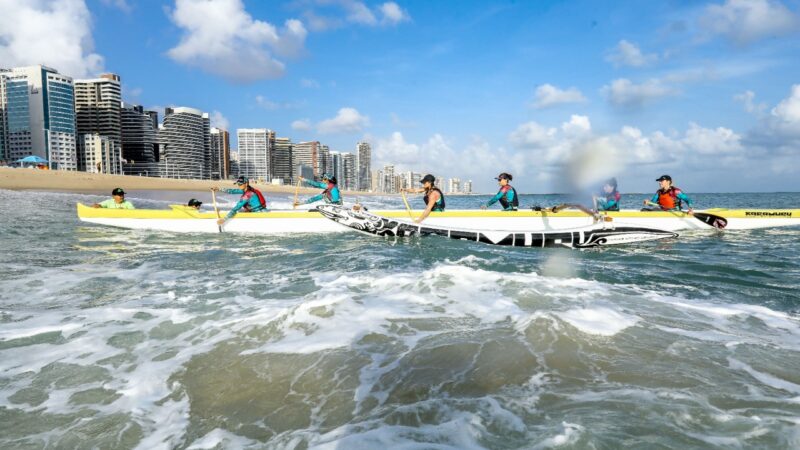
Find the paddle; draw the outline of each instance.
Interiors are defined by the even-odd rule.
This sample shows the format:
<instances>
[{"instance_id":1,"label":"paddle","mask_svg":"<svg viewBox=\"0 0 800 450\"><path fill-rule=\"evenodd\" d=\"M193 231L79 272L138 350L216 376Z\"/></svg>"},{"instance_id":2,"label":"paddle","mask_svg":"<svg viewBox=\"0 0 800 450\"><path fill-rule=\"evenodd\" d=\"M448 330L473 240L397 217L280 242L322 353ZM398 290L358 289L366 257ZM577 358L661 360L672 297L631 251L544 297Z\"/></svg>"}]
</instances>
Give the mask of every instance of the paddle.
<instances>
[{"instance_id":1,"label":"paddle","mask_svg":"<svg viewBox=\"0 0 800 450\"><path fill-rule=\"evenodd\" d=\"M300 177L299 176L296 185L295 194L294 198L293 209L297 209L296 208L298 205L298 198L299 188L302 178Z\"/></svg>"},{"instance_id":2,"label":"paddle","mask_svg":"<svg viewBox=\"0 0 800 450\"><path fill-rule=\"evenodd\" d=\"M218 208L216 199L215 190L211 188L212 196L212 201L215 212L218 219L220 219L220 213ZM218 225L218 229L221 234L222 232L222 225Z\"/></svg>"},{"instance_id":3,"label":"paddle","mask_svg":"<svg viewBox=\"0 0 800 450\"><path fill-rule=\"evenodd\" d=\"M592 217L597 221L599 218L599 214L587 208L583 205L577 204L560 204L560 205L552 207L551 210L553 213L557 213L560 209L572 208L577 209L586 214Z\"/></svg>"},{"instance_id":4,"label":"paddle","mask_svg":"<svg viewBox=\"0 0 800 450\"><path fill-rule=\"evenodd\" d=\"M402 191L401 189L401 194L407 210L408 214L412 221L414 220L414 218L409 204L405 195L405 191Z\"/></svg>"},{"instance_id":5,"label":"paddle","mask_svg":"<svg viewBox=\"0 0 800 450\"><path fill-rule=\"evenodd\" d=\"M718 215L714 215L709 213L697 212L692 212L690 215L696 219L704 223L717 229L724 229L727 225L727 219ZM655 206L660 208L660 205L651 201L646 201L646 205ZM689 213L686 211L680 211L685 213Z\"/></svg>"}]
</instances>

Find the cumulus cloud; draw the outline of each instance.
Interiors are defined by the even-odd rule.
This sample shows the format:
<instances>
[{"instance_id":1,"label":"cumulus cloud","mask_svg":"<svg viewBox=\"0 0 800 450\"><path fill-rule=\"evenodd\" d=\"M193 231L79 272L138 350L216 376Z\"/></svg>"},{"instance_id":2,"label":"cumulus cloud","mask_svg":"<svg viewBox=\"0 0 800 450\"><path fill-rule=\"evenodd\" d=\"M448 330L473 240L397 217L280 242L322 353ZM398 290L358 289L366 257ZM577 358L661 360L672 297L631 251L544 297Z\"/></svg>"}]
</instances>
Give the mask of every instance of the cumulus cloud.
<instances>
[{"instance_id":1,"label":"cumulus cloud","mask_svg":"<svg viewBox=\"0 0 800 450\"><path fill-rule=\"evenodd\" d=\"M210 126L225 130L229 130L229 122L227 118L218 110L214 110L210 116Z\"/></svg>"},{"instance_id":2,"label":"cumulus cloud","mask_svg":"<svg viewBox=\"0 0 800 450\"><path fill-rule=\"evenodd\" d=\"M361 132L365 127L369 126L369 118L360 114L355 108L346 107L340 109L335 117L321 121L317 126L317 131L322 134L351 133Z\"/></svg>"},{"instance_id":3,"label":"cumulus cloud","mask_svg":"<svg viewBox=\"0 0 800 450\"><path fill-rule=\"evenodd\" d=\"M49 66L66 75L78 78L84 78L96 75L103 70L103 57L95 53L91 31L91 16L84 0L44 0L33 2L21 2L17 0L0 0L0 64L4 67L12 67L42 64Z\"/></svg>"},{"instance_id":4,"label":"cumulus cloud","mask_svg":"<svg viewBox=\"0 0 800 450\"><path fill-rule=\"evenodd\" d=\"M307 88L313 88L315 89L320 87L320 86L319 82L313 79L307 79L305 78L300 80L300 83L302 87Z\"/></svg>"},{"instance_id":5,"label":"cumulus cloud","mask_svg":"<svg viewBox=\"0 0 800 450\"><path fill-rule=\"evenodd\" d=\"M293 121L291 124L291 128L298 131L307 131L312 129L312 127L311 122L307 119L300 119Z\"/></svg>"},{"instance_id":6,"label":"cumulus cloud","mask_svg":"<svg viewBox=\"0 0 800 450\"><path fill-rule=\"evenodd\" d=\"M353 24L372 27L383 26L392 26L410 20L410 15L395 2L386 2L372 9L363 1L351 0L311 0L305 3L306 9L303 14L309 26L312 31L324 31L339 28L349 24Z\"/></svg>"},{"instance_id":7,"label":"cumulus cloud","mask_svg":"<svg viewBox=\"0 0 800 450\"><path fill-rule=\"evenodd\" d=\"M639 107L665 96L677 94L677 90L664 84L659 79L652 79L640 84L636 84L625 78L615 80L609 85L604 86L601 91L612 105L625 108L634 108Z\"/></svg>"},{"instance_id":8,"label":"cumulus cloud","mask_svg":"<svg viewBox=\"0 0 800 450\"><path fill-rule=\"evenodd\" d=\"M707 6L699 21L701 28L711 35L721 35L740 45L747 44L763 38L786 35L798 31L800 27L800 17L777 0L727 0L723 5L714 4Z\"/></svg>"},{"instance_id":9,"label":"cumulus cloud","mask_svg":"<svg viewBox=\"0 0 800 450\"><path fill-rule=\"evenodd\" d=\"M606 60L617 67L622 66L642 67L652 64L658 60L658 55L654 54L643 54L637 45L626 40L621 40L614 49L607 54Z\"/></svg>"},{"instance_id":10,"label":"cumulus cloud","mask_svg":"<svg viewBox=\"0 0 800 450\"><path fill-rule=\"evenodd\" d=\"M126 13L130 13L133 9L131 5L129 4L127 0L102 0L103 3L109 6L115 7L120 10Z\"/></svg>"},{"instance_id":11,"label":"cumulus cloud","mask_svg":"<svg viewBox=\"0 0 800 450\"><path fill-rule=\"evenodd\" d=\"M560 89L550 84L543 84L536 88L533 106L538 109L542 109L563 104L586 102L586 99L580 91L576 87L571 87L565 90Z\"/></svg>"},{"instance_id":12,"label":"cumulus cloud","mask_svg":"<svg viewBox=\"0 0 800 450\"><path fill-rule=\"evenodd\" d=\"M298 55L302 51L307 32L301 21L291 19L286 21L282 30L267 22L256 20L246 11L241 0L218 0L214 1L194 0L176 0L176 5L170 16L171 20L184 31L180 43L168 51L169 57L176 61L222 77L231 81L244 83L283 76L286 65L272 55L289 57Z\"/></svg>"},{"instance_id":13,"label":"cumulus cloud","mask_svg":"<svg viewBox=\"0 0 800 450\"><path fill-rule=\"evenodd\" d=\"M800 138L800 83L792 86L789 97L785 98L776 106L771 110L769 120L769 125L772 130L779 135L792 138Z\"/></svg>"},{"instance_id":14,"label":"cumulus cloud","mask_svg":"<svg viewBox=\"0 0 800 450\"><path fill-rule=\"evenodd\" d=\"M741 102L748 113L760 115L767 107L766 103L755 103L755 93L749 90L734 96L734 100Z\"/></svg>"}]
</instances>

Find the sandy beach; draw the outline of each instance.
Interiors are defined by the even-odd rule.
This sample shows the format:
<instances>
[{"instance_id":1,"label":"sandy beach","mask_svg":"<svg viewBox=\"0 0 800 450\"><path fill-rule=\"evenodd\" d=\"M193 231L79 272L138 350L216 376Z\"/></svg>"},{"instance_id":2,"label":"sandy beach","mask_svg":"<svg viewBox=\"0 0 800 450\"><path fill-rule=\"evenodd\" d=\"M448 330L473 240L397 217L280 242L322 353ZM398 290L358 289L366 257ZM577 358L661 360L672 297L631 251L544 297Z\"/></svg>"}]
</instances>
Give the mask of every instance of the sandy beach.
<instances>
[{"instance_id":1,"label":"sandy beach","mask_svg":"<svg viewBox=\"0 0 800 450\"><path fill-rule=\"evenodd\" d=\"M67 192L103 193L108 192L117 187L121 187L126 190L157 190L180 191L205 191L215 186L229 187L233 184L231 180L190 180L155 178L138 176L113 175L68 171L56 171L33 169L11 168L0 168L0 189L23 190L37 190ZM254 183L253 185L265 193L294 193L297 187ZM298 193L307 194L320 192L318 188L301 187ZM344 194L364 196L374 194L363 192L352 192L344 191Z\"/></svg>"}]
</instances>

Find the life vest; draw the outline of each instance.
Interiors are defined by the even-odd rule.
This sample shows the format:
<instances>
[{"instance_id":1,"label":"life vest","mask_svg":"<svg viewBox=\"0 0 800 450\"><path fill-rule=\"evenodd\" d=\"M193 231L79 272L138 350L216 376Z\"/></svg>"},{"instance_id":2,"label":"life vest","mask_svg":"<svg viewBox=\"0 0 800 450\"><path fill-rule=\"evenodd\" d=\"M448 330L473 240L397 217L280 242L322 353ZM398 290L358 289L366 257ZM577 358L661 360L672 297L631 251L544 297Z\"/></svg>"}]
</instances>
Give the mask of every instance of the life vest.
<instances>
[{"instance_id":1,"label":"life vest","mask_svg":"<svg viewBox=\"0 0 800 450\"><path fill-rule=\"evenodd\" d=\"M505 210L510 208L517 209L519 205L519 201L518 196L516 190L512 186L507 184L499 189L503 192L503 196L499 200L499 202ZM513 191L513 198L511 202L508 201L507 194L509 190Z\"/></svg>"},{"instance_id":2,"label":"life vest","mask_svg":"<svg viewBox=\"0 0 800 450\"><path fill-rule=\"evenodd\" d=\"M436 187L432 187L430 190L426 192L424 198L423 198L426 208L429 202L429 195L430 191L435 191L439 193L439 199L436 203L432 209L432 211L438 211L440 212L445 210L445 201L444 194Z\"/></svg>"},{"instance_id":3,"label":"life vest","mask_svg":"<svg viewBox=\"0 0 800 450\"><path fill-rule=\"evenodd\" d=\"M252 187L248 186L248 188L243 195L243 197L247 196L248 200L253 193L258 197L261 208L255 209L250 206L249 202L244 205L243 208L246 212L257 212L263 210L265 210L267 206L266 201L262 193L258 190ZM249 196L248 193L252 193Z\"/></svg>"},{"instance_id":4,"label":"life vest","mask_svg":"<svg viewBox=\"0 0 800 450\"><path fill-rule=\"evenodd\" d=\"M620 209L619 203L621 198L621 194L616 190L610 193L605 193L605 199L607 204L612 201L615 201L615 205L611 207L606 208L606 211L619 211Z\"/></svg>"},{"instance_id":5,"label":"life vest","mask_svg":"<svg viewBox=\"0 0 800 450\"><path fill-rule=\"evenodd\" d=\"M333 189L337 187L337 185L331 182L329 182L326 189L323 191L323 195L326 202L327 203L334 203L333 199L332 192ZM342 204L341 197L341 195L339 201L335 203L340 204Z\"/></svg>"},{"instance_id":6,"label":"life vest","mask_svg":"<svg viewBox=\"0 0 800 450\"><path fill-rule=\"evenodd\" d=\"M679 188L672 186L666 191L659 190L657 191L658 199L658 203L662 210L667 210L682 209L682 201L676 196L682 192Z\"/></svg>"}]
</instances>

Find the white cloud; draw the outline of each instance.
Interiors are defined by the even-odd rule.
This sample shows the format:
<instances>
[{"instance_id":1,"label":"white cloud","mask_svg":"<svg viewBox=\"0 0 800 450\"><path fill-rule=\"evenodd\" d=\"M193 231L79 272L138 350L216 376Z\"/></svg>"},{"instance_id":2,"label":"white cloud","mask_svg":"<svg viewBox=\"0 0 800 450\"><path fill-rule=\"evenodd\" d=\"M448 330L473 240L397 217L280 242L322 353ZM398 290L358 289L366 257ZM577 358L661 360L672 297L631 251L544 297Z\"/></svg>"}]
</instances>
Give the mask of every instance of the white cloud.
<instances>
[{"instance_id":1,"label":"white cloud","mask_svg":"<svg viewBox=\"0 0 800 450\"><path fill-rule=\"evenodd\" d=\"M565 90L560 89L550 84L544 84L536 87L535 98L533 105L535 108L540 109L562 104L586 102L586 99L578 89L574 87L569 88Z\"/></svg>"},{"instance_id":2,"label":"white cloud","mask_svg":"<svg viewBox=\"0 0 800 450\"><path fill-rule=\"evenodd\" d=\"M126 13L130 13L132 10L132 6L125 0L101 0L104 4L115 7Z\"/></svg>"},{"instance_id":3,"label":"white cloud","mask_svg":"<svg viewBox=\"0 0 800 450\"><path fill-rule=\"evenodd\" d=\"M168 51L168 55L175 61L192 66L235 82L251 82L262 79L281 77L285 71L285 64L273 57L273 53L280 56L295 56L302 51L307 32L300 21L292 19L286 21L280 33L272 24L252 18L240 0L218 0L214 1L190 0L176 0L176 6L170 15L171 20L185 31L180 43Z\"/></svg>"},{"instance_id":4,"label":"white cloud","mask_svg":"<svg viewBox=\"0 0 800 450\"><path fill-rule=\"evenodd\" d=\"M792 138L800 138L800 84L796 84L792 86L790 96L784 99L775 107L771 110L769 121L771 129L780 135Z\"/></svg>"},{"instance_id":5,"label":"white cloud","mask_svg":"<svg viewBox=\"0 0 800 450\"><path fill-rule=\"evenodd\" d=\"M690 123L689 127L682 142L686 147L687 150L694 151L707 155L718 155L739 153L743 151L743 147L741 143L741 136L737 134L730 129L722 127L711 129L701 127L694 123Z\"/></svg>"},{"instance_id":6,"label":"white cloud","mask_svg":"<svg viewBox=\"0 0 800 450\"><path fill-rule=\"evenodd\" d=\"M307 88L319 88L320 86L319 82L313 79L305 79L305 78L300 80L300 83L302 87Z\"/></svg>"},{"instance_id":7,"label":"white cloud","mask_svg":"<svg viewBox=\"0 0 800 450\"><path fill-rule=\"evenodd\" d=\"M643 67L658 61L658 55L654 54L643 54L637 45L626 40L621 40L613 50L607 54L606 61L611 62L615 67L624 66Z\"/></svg>"},{"instance_id":8,"label":"white cloud","mask_svg":"<svg viewBox=\"0 0 800 450\"><path fill-rule=\"evenodd\" d=\"M555 128L548 128L539 124L534 121L520 124L509 136L509 141L515 146L521 148L541 148L550 145L554 140L558 130Z\"/></svg>"},{"instance_id":9,"label":"white cloud","mask_svg":"<svg viewBox=\"0 0 800 450\"><path fill-rule=\"evenodd\" d=\"M349 24L354 24L372 27L383 26L392 26L410 20L410 15L395 2L386 2L371 10L364 1L350 0L312 0L305 3L306 9L303 14L309 27L313 31L324 31L339 28Z\"/></svg>"},{"instance_id":10,"label":"white cloud","mask_svg":"<svg viewBox=\"0 0 800 450\"><path fill-rule=\"evenodd\" d=\"M261 95L257 95L255 98L257 105L262 108L269 110L275 110L280 108L280 105L277 103L269 100Z\"/></svg>"},{"instance_id":11,"label":"white cloud","mask_svg":"<svg viewBox=\"0 0 800 450\"><path fill-rule=\"evenodd\" d=\"M382 23L394 25L404 21L410 20L408 13L404 11L394 2L387 2L381 5L380 10L383 15Z\"/></svg>"},{"instance_id":12,"label":"white cloud","mask_svg":"<svg viewBox=\"0 0 800 450\"><path fill-rule=\"evenodd\" d=\"M214 110L210 116L210 126L225 130L229 130L229 122L220 111Z\"/></svg>"},{"instance_id":13,"label":"white cloud","mask_svg":"<svg viewBox=\"0 0 800 450\"><path fill-rule=\"evenodd\" d=\"M733 96L734 100L741 102L748 113L760 115L767 107L766 103L755 103L755 93L749 90L739 94Z\"/></svg>"},{"instance_id":14,"label":"white cloud","mask_svg":"<svg viewBox=\"0 0 800 450\"><path fill-rule=\"evenodd\" d=\"M83 0L43 0L32 2L21 2L17 0L0 0L0 66L11 67L43 64L51 67L66 75L78 78L94 76L103 70L103 58L95 52L91 32L91 15Z\"/></svg>"},{"instance_id":15,"label":"white cloud","mask_svg":"<svg viewBox=\"0 0 800 450\"><path fill-rule=\"evenodd\" d=\"M780 2L771 0L727 0L723 5L714 4L707 6L699 21L701 27L708 33L714 35L723 35L738 44L747 44L763 38L785 35L797 31L800 27L800 18Z\"/></svg>"},{"instance_id":16,"label":"white cloud","mask_svg":"<svg viewBox=\"0 0 800 450\"><path fill-rule=\"evenodd\" d=\"M322 134L347 133L352 133L361 132L365 127L369 125L369 118L360 114L355 108L346 107L340 109L335 117L321 121L317 126L318 132Z\"/></svg>"},{"instance_id":17,"label":"white cloud","mask_svg":"<svg viewBox=\"0 0 800 450\"><path fill-rule=\"evenodd\" d=\"M629 108L639 107L665 96L672 95L678 93L675 89L665 85L659 79L652 79L640 84L636 84L627 79L622 78L614 80L610 85L603 86L602 91L608 101L615 106Z\"/></svg>"},{"instance_id":18,"label":"white cloud","mask_svg":"<svg viewBox=\"0 0 800 450\"><path fill-rule=\"evenodd\" d=\"M300 120L296 120L291 123L291 128L298 131L307 131L312 129L312 125L308 119L298 119Z\"/></svg>"}]
</instances>

